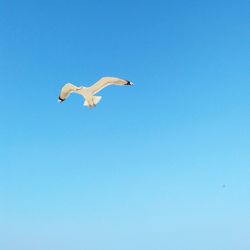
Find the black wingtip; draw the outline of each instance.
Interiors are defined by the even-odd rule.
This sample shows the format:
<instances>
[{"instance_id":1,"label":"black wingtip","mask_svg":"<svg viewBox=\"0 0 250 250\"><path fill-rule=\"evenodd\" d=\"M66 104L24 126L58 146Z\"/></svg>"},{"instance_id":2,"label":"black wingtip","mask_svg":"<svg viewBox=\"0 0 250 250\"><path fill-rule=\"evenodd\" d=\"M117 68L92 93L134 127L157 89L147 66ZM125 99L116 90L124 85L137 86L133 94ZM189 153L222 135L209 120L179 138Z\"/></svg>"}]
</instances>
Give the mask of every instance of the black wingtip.
<instances>
[{"instance_id":1,"label":"black wingtip","mask_svg":"<svg viewBox=\"0 0 250 250\"><path fill-rule=\"evenodd\" d=\"M66 99L62 99L59 95L58 100L60 102L62 102Z\"/></svg>"},{"instance_id":2,"label":"black wingtip","mask_svg":"<svg viewBox=\"0 0 250 250\"><path fill-rule=\"evenodd\" d=\"M127 83L124 85L133 85L133 83L127 80Z\"/></svg>"}]
</instances>

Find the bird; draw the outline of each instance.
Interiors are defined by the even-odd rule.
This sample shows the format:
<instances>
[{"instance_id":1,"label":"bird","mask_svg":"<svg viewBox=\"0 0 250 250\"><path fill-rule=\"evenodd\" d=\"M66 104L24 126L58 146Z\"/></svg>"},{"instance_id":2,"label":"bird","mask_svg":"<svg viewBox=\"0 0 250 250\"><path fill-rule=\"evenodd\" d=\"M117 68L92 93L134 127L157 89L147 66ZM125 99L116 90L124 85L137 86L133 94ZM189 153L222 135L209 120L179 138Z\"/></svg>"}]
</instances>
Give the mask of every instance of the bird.
<instances>
[{"instance_id":1,"label":"bird","mask_svg":"<svg viewBox=\"0 0 250 250\"><path fill-rule=\"evenodd\" d=\"M116 85L120 86L125 85L133 85L133 82L123 79L115 77L102 77L96 82L92 85L88 87L82 86L78 87L71 83L66 83L62 88L60 94L58 98L58 102L63 102L68 98L71 93L75 93L79 94L83 96L85 100L83 104L84 106L88 106L90 108L94 107L99 103L102 98L102 96L95 96L95 94L102 90L104 88L110 85Z\"/></svg>"}]
</instances>

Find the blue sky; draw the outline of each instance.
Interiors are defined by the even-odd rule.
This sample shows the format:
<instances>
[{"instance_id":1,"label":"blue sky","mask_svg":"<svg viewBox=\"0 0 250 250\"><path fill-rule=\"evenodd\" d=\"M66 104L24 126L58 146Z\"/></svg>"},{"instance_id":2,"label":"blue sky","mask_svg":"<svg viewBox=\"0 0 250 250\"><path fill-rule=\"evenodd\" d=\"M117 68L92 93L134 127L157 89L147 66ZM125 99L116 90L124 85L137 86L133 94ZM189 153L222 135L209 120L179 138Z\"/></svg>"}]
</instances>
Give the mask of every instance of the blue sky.
<instances>
[{"instance_id":1,"label":"blue sky","mask_svg":"<svg viewBox=\"0 0 250 250\"><path fill-rule=\"evenodd\" d=\"M77 1L25 1L0 1L0 74L1 89L0 108L1 113L0 134L0 248L6 250L136 250L140 249L147 250L250 250L250 215L249 96L250 90L249 79L249 1L115 1L111 0ZM90 110L82 106L83 101L80 96L74 95L62 104L56 103L61 86L66 82L87 86L102 76L115 76L127 78L136 84L132 87L120 87L112 86L102 91L103 100L96 108Z\"/></svg>"}]
</instances>

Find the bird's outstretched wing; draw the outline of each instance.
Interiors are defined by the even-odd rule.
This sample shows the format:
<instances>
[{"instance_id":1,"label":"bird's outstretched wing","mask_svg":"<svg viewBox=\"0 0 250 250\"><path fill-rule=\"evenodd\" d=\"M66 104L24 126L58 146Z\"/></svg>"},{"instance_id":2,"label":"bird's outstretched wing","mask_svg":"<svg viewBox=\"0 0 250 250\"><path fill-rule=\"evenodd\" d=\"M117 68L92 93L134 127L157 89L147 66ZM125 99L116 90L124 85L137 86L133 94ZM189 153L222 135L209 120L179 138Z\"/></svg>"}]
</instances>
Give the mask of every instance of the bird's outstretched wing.
<instances>
[{"instance_id":1,"label":"bird's outstretched wing","mask_svg":"<svg viewBox=\"0 0 250 250\"><path fill-rule=\"evenodd\" d=\"M58 99L59 102L62 102L67 99L67 98L70 94L71 93L80 89L82 88L80 87L78 87L70 83L65 84L62 88L59 96Z\"/></svg>"},{"instance_id":2,"label":"bird's outstretched wing","mask_svg":"<svg viewBox=\"0 0 250 250\"><path fill-rule=\"evenodd\" d=\"M133 85L132 81L131 83L130 81L115 77L103 77L95 83L89 87L88 86L88 90L94 95L95 94L104 88L110 85Z\"/></svg>"}]
</instances>

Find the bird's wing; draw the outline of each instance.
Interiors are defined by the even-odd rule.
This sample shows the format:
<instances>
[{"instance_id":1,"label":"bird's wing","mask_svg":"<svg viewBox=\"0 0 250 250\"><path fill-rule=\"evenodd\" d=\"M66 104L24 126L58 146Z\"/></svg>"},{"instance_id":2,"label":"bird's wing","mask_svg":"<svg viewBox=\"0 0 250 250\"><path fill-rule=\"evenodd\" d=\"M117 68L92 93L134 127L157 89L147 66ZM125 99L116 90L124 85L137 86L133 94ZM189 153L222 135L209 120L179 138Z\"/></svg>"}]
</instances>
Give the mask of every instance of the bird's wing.
<instances>
[{"instance_id":1,"label":"bird's wing","mask_svg":"<svg viewBox=\"0 0 250 250\"><path fill-rule=\"evenodd\" d=\"M132 85L133 83L127 80L121 79L122 78L110 77L103 77L95 83L89 87L88 86L88 90L94 95L95 94L104 88L108 86L113 84L114 85Z\"/></svg>"},{"instance_id":2,"label":"bird's wing","mask_svg":"<svg viewBox=\"0 0 250 250\"><path fill-rule=\"evenodd\" d=\"M71 92L74 92L82 88L80 87L78 87L70 83L68 83L64 85L61 90L60 94L58 98L58 100L62 102L63 101L69 96Z\"/></svg>"}]
</instances>

